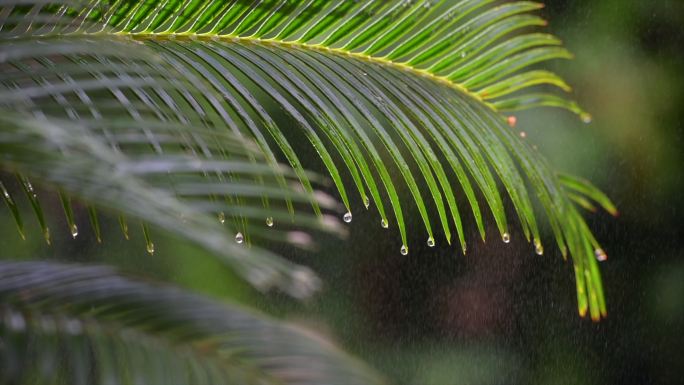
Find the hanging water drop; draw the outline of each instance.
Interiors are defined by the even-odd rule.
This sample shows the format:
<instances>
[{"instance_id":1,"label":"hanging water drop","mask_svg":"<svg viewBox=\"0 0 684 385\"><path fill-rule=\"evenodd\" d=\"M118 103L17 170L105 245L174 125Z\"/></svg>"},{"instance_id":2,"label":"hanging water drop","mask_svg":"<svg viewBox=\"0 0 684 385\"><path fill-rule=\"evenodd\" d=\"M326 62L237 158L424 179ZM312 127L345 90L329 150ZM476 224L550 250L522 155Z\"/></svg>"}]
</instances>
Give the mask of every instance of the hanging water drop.
<instances>
[{"instance_id":1,"label":"hanging water drop","mask_svg":"<svg viewBox=\"0 0 684 385\"><path fill-rule=\"evenodd\" d=\"M79 232L78 233L78 228L74 223L70 228L70 230L71 234L74 239L78 236Z\"/></svg>"},{"instance_id":2,"label":"hanging water drop","mask_svg":"<svg viewBox=\"0 0 684 385\"><path fill-rule=\"evenodd\" d=\"M244 235L240 232L238 232L235 237L235 241L239 244L242 244L244 241Z\"/></svg>"},{"instance_id":3,"label":"hanging water drop","mask_svg":"<svg viewBox=\"0 0 684 385\"><path fill-rule=\"evenodd\" d=\"M408 248L404 245L402 245L400 251L401 255L405 255L404 256L408 254Z\"/></svg>"},{"instance_id":4,"label":"hanging water drop","mask_svg":"<svg viewBox=\"0 0 684 385\"><path fill-rule=\"evenodd\" d=\"M370 201L368 197L364 197L364 205L366 209L369 209L370 203Z\"/></svg>"},{"instance_id":5,"label":"hanging water drop","mask_svg":"<svg viewBox=\"0 0 684 385\"><path fill-rule=\"evenodd\" d=\"M433 237L431 236L430 236L427 241L427 245L430 247L434 247L435 245L435 241Z\"/></svg>"},{"instance_id":6,"label":"hanging water drop","mask_svg":"<svg viewBox=\"0 0 684 385\"><path fill-rule=\"evenodd\" d=\"M226 219L225 217L225 213L224 212L220 212L218 215L219 222L222 224L224 224Z\"/></svg>"},{"instance_id":7,"label":"hanging water drop","mask_svg":"<svg viewBox=\"0 0 684 385\"><path fill-rule=\"evenodd\" d=\"M604 250L600 248L597 248L594 252L596 259L601 262L605 261L609 258L608 257Z\"/></svg>"},{"instance_id":8,"label":"hanging water drop","mask_svg":"<svg viewBox=\"0 0 684 385\"><path fill-rule=\"evenodd\" d=\"M509 243L510 241L510 234L506 232L505 231L502 235L502 239L504 243Z\"/></svg>"},{"instance_id":9,"label":"hanging water drop","mask_svg":"<svg viewBox=\"0 0 684 385\"><path fill-rule=\"evenodd\" d=\"M154 254L155 250L155 246L153 242L148 242L146 245L146 249L149 254L152 255Z\"/></svg>"},{"instance_id":10,"label":"hanging water drop","mask_svg":"<svg viewBox=\"0 0 684 385\"><path fill-rule=\"evenodd\" d=\"M544 251L543 245L542 245L540 240L536 239L534 241L535 253L538 255L543 255Z\"/></svg>"},{"instance_id":11,"label":"hanging water drop","mask_svg":"<svg viewBox=\"0 0 684 385\"><path fill-rule=\"evenodd\" d=\"M49 246L51 243L51 234L49 228L45 227L44 232L43 230L43 235L46 242Z\"/></svg>"},{"instance_id":12,"label":"hanging water drop","mask_svg":"<svg viewBox=\"0 0 684 385\"><path fill-rule=\"evenodd\" d=\"M525 137L526 139L527 135L525 131L520 131L519 136L520 134L520 137L524 139Z\"/></svg>"},{"instance_id":13,"label":"hanging water drop","mask_svg":"<svg viewBox=\"0 0 684 385\"><path fill-rule=\"evenodd\" d=\"M266 224L268 227L272 227L274 226L274 222L273 217L267 217L266 220Z\"/></svg>"},{"instance_id":14,"label":"hanging water drop","mask_svg":"<svg viewBox=\"0 0 684 385\"><path fill-rule=\"evenodd\" d=\"M344 222L349 223L352 221L352 216L351 212L348 212L344 214L343 218Z\"/></svg>"},{"instance_id":15,"label":"hanging water drop","mask_svg":"<svg viewBox=\"0 0 684 385\"><path fill-rule=\"evenodd\" d=\"M388 225L388 222L384 219L382 219L381 222L381 227L386 229L386 228L390 227Z\"/></svg>"},{"instance_id":16,"label":"hanging water drop","mask_svg":"<svg viewBox=\"0 0 684 385\"><path fill-rule=\"evenodd\" d=\"M580 116L581 121L586 124L588 124L592 122L592 118L591 114L587 113L582 113Z\"/></svg>"}]
</instances>

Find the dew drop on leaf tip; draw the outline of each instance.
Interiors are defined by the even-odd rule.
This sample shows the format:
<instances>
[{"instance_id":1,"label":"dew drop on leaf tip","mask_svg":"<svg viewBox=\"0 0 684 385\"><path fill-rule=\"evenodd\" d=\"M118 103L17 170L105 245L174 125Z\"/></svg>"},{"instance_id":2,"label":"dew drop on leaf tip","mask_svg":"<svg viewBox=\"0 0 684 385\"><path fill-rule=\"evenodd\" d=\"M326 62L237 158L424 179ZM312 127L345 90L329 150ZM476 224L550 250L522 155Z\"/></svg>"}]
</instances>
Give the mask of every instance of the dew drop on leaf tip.
<instances>
[{"instance_id":1,"label":"dew drop on leaf tip","mask_svg":"<svg viewBox=\"0 0 684 385\"><path fill-rule=\"evenodd\" d=\"M604 250L600 248L599 248L594 251L595 256L597 260L602 262L607 260L608 258L608 257Z\"/></svg>"},{"instance_id":2,"label":"dew drop on leaf tip","mask_svg":"<svg viewBox=\"0 0 684 385\"><path fill-rule=\"evenodd\" d=\"M429 237L427 240L427 245L430 247L434 247L435 245L435 241L433 237Z\"/></svg>"},{"instance_id":3,"label":"dew drop on leaf tip","mask_svg":"<svg viewBox=\"0 0 684 385\"><path fill-rule=\"evenodd\" d=\"M155 247L154 243L150 242L146 244L146 251L151 255L153 255L155 251Z\"/></svg>"},{"instance_id":4,"label":"dew drop on leaf tip","mask_svg":"<svg viewBox=\"0 0 684 385\"><path fill-rule=\"evenodd\" d=\"M408 247L407 249L406 245L402 245L400 251L401 255L405 255L404 256L408 254Z\"/></svg>"},{"instance_id":5,"label":"dew drop on leaf tip","mask_svg":"<svg viewBox=\"0 0 684 385\"><path fill-rule=\"evenodd\" d=\"M76 225L72 225L70 229L72 237L75 239L78 235L79 234L78 227Z\"/></svg>"},{"instance_id":6,"label":"dew drop on leaf tip","mask_svg":"<svg viewBox=\"0 0 684 385\"><path fill-rule=\"evenodd\" d=\"M390 227L388 225L388 222L384 219L382 219L381 222L381 227L386 229L386 228Z\"/></svg>"},{"instance_id":7,"label":"dew drop on leaf tip","mask_svg":"<svg viewBox=\"0 0 684 385\"><path fill-rule=\"evenodd\" d=\"M543 246L539 240L535 239L534 241L535 253L538 255L543 255L544 251L544 250Z\"/></svg>"},{"instance_id":8,"label":"dew drop on leaf tip","mask_svg":"<svg viewBox=\"0 0 684 385\"><path fill-rule=\"evenodd\" d=\"M510 234L506 232L505 231L502 235L502 241L505 243L509 243L510 241Z\"/></svg>"},{"instance_id":9,"label":"dew drop on leaf tip","mask_svg":"<svg viewBox=\"0 0 684 385\"><path fill-rule=\"evenodd\" d=\"M274 222L273 217L267 217L266 220L266 224L268 227L272 227L274 226Z\"/></svg>"},{"instance_id":10,"label":"dew drop on leaf tip","mask_svg":"<svg viewBox=\"0 0 684 385\"><path fill-rule=\"evenodd\" d=\"M350 223L352 220L352 216L351 212L346 212L343 216L343 221L347 223Z\"/></svg>"},{"instance_id":11,"label":"dew drop on leaf tip","mask_svg":"<svg viewBox=\"0 0 684 385\"><path fill-rule=\"evenodd\" d=\"M238 232L235 237L235 241L239 244L242 244L244 241L244 235L240 232Z\"/></svg>"}]
</instances>

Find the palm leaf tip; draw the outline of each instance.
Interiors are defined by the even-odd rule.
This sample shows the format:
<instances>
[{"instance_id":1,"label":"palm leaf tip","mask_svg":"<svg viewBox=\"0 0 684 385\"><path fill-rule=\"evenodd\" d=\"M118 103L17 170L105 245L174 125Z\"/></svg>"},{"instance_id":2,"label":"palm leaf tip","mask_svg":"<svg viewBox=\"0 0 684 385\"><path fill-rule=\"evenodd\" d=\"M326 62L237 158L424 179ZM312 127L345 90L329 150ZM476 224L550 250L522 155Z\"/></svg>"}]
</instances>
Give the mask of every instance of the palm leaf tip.
<instances>
[{"instance_id":1,"label":"palm leaf tip","mask_svg":"<svg viewBox=\"0 0 684 385\"><path fill-rule=\"evenodd\" d=\"M378 384L382 382L378 375L321 337L237 306L211 300L171 287L157 286L122 276L108 268L38 262L0 262L0 368L0 381L11 383L31 383L45 381L52 383L155 383L194 384L215 383L282 384Z\"/></svg>"}]
</instances>

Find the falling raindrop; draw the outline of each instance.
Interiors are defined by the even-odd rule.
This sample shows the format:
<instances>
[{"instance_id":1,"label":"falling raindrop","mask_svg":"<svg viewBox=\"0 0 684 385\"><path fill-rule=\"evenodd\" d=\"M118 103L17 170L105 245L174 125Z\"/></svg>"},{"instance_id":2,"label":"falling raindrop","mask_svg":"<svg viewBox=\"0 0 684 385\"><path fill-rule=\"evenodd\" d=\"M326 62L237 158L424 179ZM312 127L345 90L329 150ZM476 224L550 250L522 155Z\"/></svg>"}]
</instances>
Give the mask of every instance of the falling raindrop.
<instances>
[{"instance_id":1,"label":"falling raindrop","mask_svg":"<svg viewBox=\"0 0 684 385\"><path fill-rule=\"evenodd\" d=\"M502 235L502 239L504 243L509 243L510 241L510 234L506 232L505 231Z\"/></svg>"},{"instance_id":2,"label":"falling raindrop","mask_svg":"<svg viewBox=\"0 0 684 385\"><path fill-rule=\"evenodd\" d=\"M235 240L238 244L242 244L244 241L244 237L242 233L240 232L238 232L235 237Z\"/></svg>"},{"instance_id":3,"label":"falling raindrop","mask_svg":"<svg viewBox=\"0 0 684 385\"><path fill-rule=\"evenodd\" d=\"M225 217L225 213L224 212L220 212L218 215L219 222L222 224L224 224L226 219Z\"/></svg>"},{"instance_id":4,"label":"falling raindrop","mask_svg":"<svg viewBox=\"0 0 684 385\"><path fill-rule=\"evenodd\" d=\"M595 256L597 260L602 262L607 260L608 258L608 257L604 250L600 248L597 248L594 252Z\"/></svg>"},{"instance_id":5,"label":"falling raindrop","mask_svg":"<svg viewBox=\"0 0 684 385\"><path fill-rule=\"evenodd\" d=\"M352 216L351 212L348 212L344 214L343 218L344 222L349 223L352 221Z\"/></svg>"},{"instance_id":6,"label":"falling raindrop","mask_svg":"<svg viewBox=\"0 0 684 385\"><path fill-rule=\"evenodd\" d=\"M435 245L435 241L433 237L429 237L427 241L427 245L430 247L434 247Z\"/></svg>"},{"instance_id":7,"label":"falling raindrop","mask_svg":"<svg viewBox=\"0 0 684 385\"><path fill-rule=\"evenodd\" d=\"M408 254L408 248L404 245L403 244L400 250L400 253L405 256L406 255Z\"/></svg>"},{"instance_id":8,"label":"falling raindrop","mask_svg":"<svg viewBox=\"0 0 684 385\"><path fill-rule=\"evenodd\" d=\"M146 249L149 254L152 255L154 254L155 250L155 246L153 242L148 242L146 245Z\"/></svg>"},{"instance_id":9,"label":"falling raindrop","mask_svg":"<svg viewBox=\"0 0 684 385\"><path fill-rule=\"evenodd\" d=\"M534 241L535 253L538 255L543 255L544 251L543 245L542 245L540 240L536 239Z\"/></svg>"},{"instance_id":10,"label":"falling raindrop","mask_svg":"<svg viewBox=\"0 0 684 385\"><path fill-rule=\"evenodd\" d=\"M384 219L382 219L381 222L381 227L386 229L386 228L390 227L388 225L388 222Z\"/></svg>"},{"instance_id":11,"label":"falling raindrop","mask_svg":"<svg viewBox=\"0 0 684 385\"><path fill-rule=\"evenodd\" d=\"M72 237L75 239L78 235L79 234L78 229L78 227L74 224L73 224L70 229Z\"/></svg>"},{"instance_id":12,"label":"falling raindrop","mask_svg":"<svg viewBox=\"0 0 684 385\"><path fill-rule=\"evenodd\" d=\"M266 220L266 224L268 227L272 227L274 226L274 222L273 217L267 217Z\"/></svg>"}]
</instances>

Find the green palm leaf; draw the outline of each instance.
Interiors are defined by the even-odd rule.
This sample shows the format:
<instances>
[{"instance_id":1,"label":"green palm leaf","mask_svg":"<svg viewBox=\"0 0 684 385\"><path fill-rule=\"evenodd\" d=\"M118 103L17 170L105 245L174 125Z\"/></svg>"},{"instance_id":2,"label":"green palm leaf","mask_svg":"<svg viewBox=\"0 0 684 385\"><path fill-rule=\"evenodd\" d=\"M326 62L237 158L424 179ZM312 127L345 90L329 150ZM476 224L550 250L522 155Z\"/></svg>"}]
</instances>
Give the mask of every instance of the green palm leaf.
<instances>
[{"instance_id":1,"label":"green palm leaf","mask_svg":"<svg viewBox=\"0 0 684 385\"><path fill-rule=\"evenodd\" d=\"M259 247L247 248L233 240L236 235L230 224L222 225L206 213L221 210L235 210L237 215L253 222L251 232L255 235L286 240L298 236L285 226L270 228L264 222L265 215L272 215L277 219L290 217L285 208L260 208L262 195L308 204L309 195L292 190L284 190L278 186L271 167L253 163L252 159L261 159L251 145L229 134L204 136L200 129L193 132L209 146L212 140L223 149L232 149L231 161L168 153L152 157L127 155L114 151L102 138L102 131L108 131L110 139L121 145L139 142L138 128L122 127L104 121L85 126L55 119L47 121L4 113L0 118L3 131L0 140L4 168L17 172L85 201L158 226L205 248L258 288L265 290L275 286L297 297L307 297L319 286L318 280L309 269L295 265ZM178 135L188 128L171 126L154 127L157 139L166 146L179 144L182 139ZM299 215L294 226L335 231L334 224L326 224L311 216ZM252 178L262 176L259 181L243 179L227 183L207 176L208 171L217 175L247 175ZM209 193L243 197L243 206L210 200ZM169 173L175 177L169 182Z\"/></svg>"},{"instance_id":2,"label":"green palm leaf","mask_svg":"<svg viewBox=\"0 0 684 385\"><path fill-rule=\"evenodd\" d=\"M530 67L546 60L572 57L555 38L538 32L511 36L521 29L546 23L531 12L542 7L536 2L512 2L497 6L486 0L440 1L250 1L95 1L80 5L52 2L6 7L4 31L21 42L26 35L77 43L77 55L95 58L95 67L115 62L128 63L123 53L102 52L112 59L103 62L83 45L86 40L104 49L113 38L122 45L137 45L190 80L187 99L222 110L217 120L208 120L210 127L228 126L237 132L254 137L260 148L275 159L283 155L308 191L312 190L291 143L310 142L328 171L351 218L351 200L342 176L348 172L362 201L377 206L382 226L388 226L390 209L403 240L402 254L409 253L404 211L410 202L402 198L401 189L407 188L423 222L429 245L438 241L435 224L450 244L454 230L464 252L467 247L461 220L466 211L472 213L483 239L485 214L476 199L479 191L505 242L512 236L504 210L510 200L523 232L539 255L543 250L534 204L541 206L562 253L572 255L577 280L579 311L597 320L606 312L594 250L601 250L577 210L572 196L547 162L510 130L500 112L537 106L559 106L575 112L588 121L590 116L560 94L540 92L535 87L544 84L561 91L570 89L557 75ZM122 106L132 118L141 103L159 116L173 116L175 96L149 105L137 90L145 84L127 82L118 72L105 88L124 87L135 95L122 100L92 103L98 107ZM50 93L89 92L96 82L92 77L67 85L50 84ZM38 105L35 84L14 105ZM140 57L124 73L158 62ZM468 210L458 207L455 197L460 189L467 198ZM62 56L72 57L74 46L58 46ZM67 113L74 105L67 96L59 108ZM26 71L32 83L40 83L32 71ZM183 108L181 113L198 113L198 108ZM281 108L277 113L266 108L269 104ZM164 76L150 69L145 76ZM436 223L429 213L432 208L437 212Z\"/></svg>"},{"instance_id":3,"label":"green palm leaf","mask_svg":"<svg viewBox=\"0 0 684 385\"><path fill-rule=\"evenodd\" d=\"M382 381L368 368L340 351L321 337L237 306L212 300L171 287L159 286L118 275L109 268L39 262L0 262L0 383L118 384L205 384L228 383L252 384L378 384Z\"/></svg>"}]
</instances>

